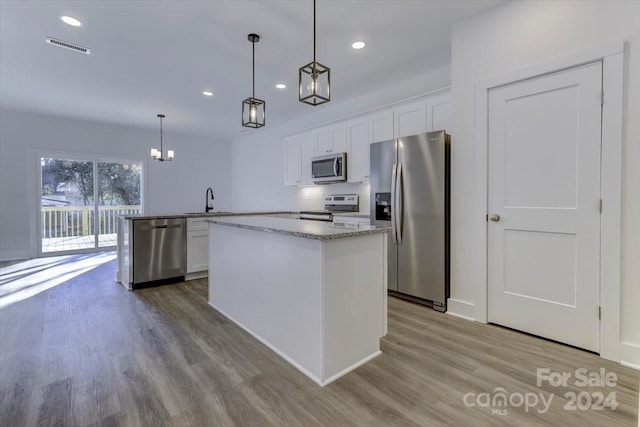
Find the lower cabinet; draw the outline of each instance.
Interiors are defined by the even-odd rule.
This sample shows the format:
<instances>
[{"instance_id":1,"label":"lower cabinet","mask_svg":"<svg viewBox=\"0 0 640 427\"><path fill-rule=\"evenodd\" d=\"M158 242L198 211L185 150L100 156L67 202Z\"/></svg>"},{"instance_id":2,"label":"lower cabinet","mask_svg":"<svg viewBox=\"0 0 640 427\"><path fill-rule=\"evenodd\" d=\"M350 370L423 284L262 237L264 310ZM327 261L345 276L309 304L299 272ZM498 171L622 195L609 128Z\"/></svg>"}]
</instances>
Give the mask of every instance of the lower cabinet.
<instances>
[{"instance_id":1,"label":"lower cabinet","mask_svg":"<svg viewBox=\"0 0 640 427\"><path fill-rule=\"evenodd\" d=\"M187 266L186 271L187 275L186 280L208 276L209 244L209 233L208 224L203 218L187 218Z\"/></svg>"}]
</instances>

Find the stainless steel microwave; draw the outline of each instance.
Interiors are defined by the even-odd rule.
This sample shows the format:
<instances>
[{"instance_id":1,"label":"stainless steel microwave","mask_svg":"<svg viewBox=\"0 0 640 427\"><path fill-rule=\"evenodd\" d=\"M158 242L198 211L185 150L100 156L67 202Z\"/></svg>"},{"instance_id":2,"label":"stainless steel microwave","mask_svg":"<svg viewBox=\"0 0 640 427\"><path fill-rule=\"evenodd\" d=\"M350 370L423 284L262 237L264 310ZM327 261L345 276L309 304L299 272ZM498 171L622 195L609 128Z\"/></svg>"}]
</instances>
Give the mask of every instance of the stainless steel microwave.
<instances>
[{"instance_id":1,"label":"stainless steel microwave","mask_svg":"<svg viewBox=\"0 0 640 427\"><path fill-rule=\"evenodd\" d=\"M347 172L346 153L336 153L314 157L311 160L312 179L315 184L327 184L333 182L343 182L347 180Z\"/></svg>"}]
</instances>

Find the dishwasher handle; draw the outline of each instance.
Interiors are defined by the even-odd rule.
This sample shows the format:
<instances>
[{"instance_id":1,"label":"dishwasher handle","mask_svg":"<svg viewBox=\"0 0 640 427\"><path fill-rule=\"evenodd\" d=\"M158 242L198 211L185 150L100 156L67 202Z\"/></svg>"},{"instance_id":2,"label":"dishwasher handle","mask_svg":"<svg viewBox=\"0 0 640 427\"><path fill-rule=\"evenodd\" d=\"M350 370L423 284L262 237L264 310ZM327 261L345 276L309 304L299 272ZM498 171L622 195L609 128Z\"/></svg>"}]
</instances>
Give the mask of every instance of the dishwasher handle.
<instances>
[{"instance_id":1,"label":"dishwasher handle","mask_svg":"<svg viewBox=\"0 0 640 427\"><path fill-rule=\"evenodd\" d=\"M160 225L142 225L137 228L141 231L144 231L160 229L160 230L165 229L170 229L183 228L183 225L179 224L164 224Z\"/></svg>"}]
</instances>

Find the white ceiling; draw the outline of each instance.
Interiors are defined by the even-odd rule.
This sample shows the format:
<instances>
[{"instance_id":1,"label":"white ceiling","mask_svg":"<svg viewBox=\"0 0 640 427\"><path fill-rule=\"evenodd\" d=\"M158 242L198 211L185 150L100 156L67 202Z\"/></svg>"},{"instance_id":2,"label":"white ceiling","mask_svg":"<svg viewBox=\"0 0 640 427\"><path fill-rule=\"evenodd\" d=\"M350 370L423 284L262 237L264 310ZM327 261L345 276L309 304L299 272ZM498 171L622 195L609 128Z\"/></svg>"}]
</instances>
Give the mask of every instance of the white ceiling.
<instances>
[{"instance_id":1,"label":"white ceiling","mask_svg":"<svg viewBox=\"0 0 640 427\"><path fill-rule=\"evenodd\" d=\"M0 5L0 103L2 107L157 129L157 112L166 114L164 125L167 130L229 140L241 136L241 101L251 95L251 44L247 39L247 33L256 32L263 38L256 46L256 96L267 101L267 126L273 126L327 107L312 107L297 101L297 69L312 60L312 2L308 0L269 1L265 0L158 1L2 1ZM331 67L332 105L398 81L450 64L450 28L453 23L496 5L499 0L451 1L413 0L317 0L318 61ZM89 47L92 54L84 55L45 44L47 36ZM72 15L85 24L78 28L66 25L58 18L62 15ZM358 52L349 47L354 40L365 40L368 46ZM279 81L289 85L283 92L274 88ZM214 91L214 97L208 98L200 94L204 90Z\"/></svg>"}]
</instances>

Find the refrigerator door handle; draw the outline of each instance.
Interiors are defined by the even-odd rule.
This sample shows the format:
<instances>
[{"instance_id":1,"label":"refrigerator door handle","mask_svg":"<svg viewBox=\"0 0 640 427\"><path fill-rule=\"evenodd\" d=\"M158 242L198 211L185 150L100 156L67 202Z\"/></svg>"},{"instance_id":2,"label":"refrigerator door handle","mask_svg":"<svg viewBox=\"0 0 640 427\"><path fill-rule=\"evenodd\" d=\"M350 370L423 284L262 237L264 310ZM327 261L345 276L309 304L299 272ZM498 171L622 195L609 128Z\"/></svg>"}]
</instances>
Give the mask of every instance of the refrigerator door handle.
<instances>
[{"instance_id":1,"label":"refrigerator door handle","mask_svg":"<svg viewBox=\"0 0 640 427\"><path fill-rule=\"evenodd\" d=\"M398 164L394 163L392 168L392 172L391 177L392 175L391 190L391 202L392 206L391 217L391 231L393 238L393 243L398 244L396 229L396 197L397 169L397 165Z\"/></svg>"},{"instance_id":2,"label":"refrigerator door handle","mask_svg":"<svg viewBox=\"0 0 640 427\"><path fill-rule=\"evenodd\" d=\"M402 170L402 163L398 164L396 183L396 205L395 210L397 214L396 223L396 236L397 244L402 244L403 215L403 185L402 181L403 177Z\"/></svg>"}]
</instances>

